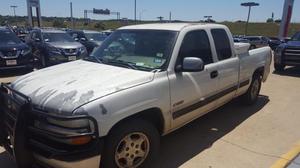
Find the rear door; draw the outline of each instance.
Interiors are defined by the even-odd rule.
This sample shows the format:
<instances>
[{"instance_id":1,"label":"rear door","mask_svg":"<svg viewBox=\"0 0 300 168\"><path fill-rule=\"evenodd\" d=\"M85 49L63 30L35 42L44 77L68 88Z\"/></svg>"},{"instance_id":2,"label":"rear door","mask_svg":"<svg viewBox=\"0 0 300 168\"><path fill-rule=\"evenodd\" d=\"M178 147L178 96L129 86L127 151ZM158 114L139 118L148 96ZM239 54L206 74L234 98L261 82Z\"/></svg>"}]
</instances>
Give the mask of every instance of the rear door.
<instances>
[{"instance_id":1,"label":"rear door","mask_svg":"<svg viewBox=\"0 0 300 168\"><path fill-rule=\"evenodd\" d=\"M215 107L215 102L212 98L216 91L218 81L218 77L214 75L218 68L214 60L212 55L211 42L205 30L194 30L187 33L184 38L180 48L175 67L182 64L183 59L186 57L197 57L202 59L205 64L205 70L198 72L174 72L169 73L170 88L171 96L171 107L172 115L174 120L173 127L178 127L188 122L209 111L210 109Z\"/></svg>"},{"instance_id":2,"label":"rear door","mask_svg":"<svg viewBox=\"0 0 300 168\"><path fill-rule=\"evenodd\" d=\"M218 87L218 94L220 98L218 101L218 105L223 104L227 102L232 99L235 94L238 87L239 75L239 59L236 55L235 57L234 51L232 51L233 46L233 42L231 41L230 41L227 30L217 28L219 29L211 29L211 34L213 38L217 55L218 63L217 63L219 68L218 69L219 82Z\"/></svg>"}]
</instances>

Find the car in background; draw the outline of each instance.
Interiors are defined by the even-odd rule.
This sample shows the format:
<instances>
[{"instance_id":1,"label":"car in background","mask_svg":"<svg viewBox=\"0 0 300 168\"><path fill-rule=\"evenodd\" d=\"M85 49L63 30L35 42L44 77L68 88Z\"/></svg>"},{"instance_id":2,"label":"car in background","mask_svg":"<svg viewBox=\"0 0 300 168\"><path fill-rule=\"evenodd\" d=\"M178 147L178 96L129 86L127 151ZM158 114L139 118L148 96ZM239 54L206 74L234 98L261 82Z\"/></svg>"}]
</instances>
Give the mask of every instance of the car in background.
<instances>
[{"instance_id":1,"label":"car in background","mask_svg":"<svg viewBox=\"0 0 300 168\"><path fill-rule=\"evenodd\" d=\"M74 40L79 42L83 44L86 48L89 54L95 49L93 48L95 48L99 47L102 43L107 37L107 35L103 33L97 31L85 30L68 30L67 33L72 36L72 37Z\"/></svg>"},{"instance_id":2,"label":"car in background","mask_svg":"<svg viewBox=\"0 0 300 168\"><path fill-rule=\"evenodd\" d=\"M278 46L282 43L283 43L283 41L276 37L269 37L269 45L272 50L275 51Z\"/></svg>"},{"instance_id":3,"label":"car in background","mask_svg":"<svg viewBox=\"0 0 300 168\"><path fill-rule=\"evenodd\" d=\"M16 35L10 28L6 27L0 27L0 70L9 69L24 68L33 69L33 58L31 50L31 48L20 40Z\"/></svg>"},{"instance_id":4,"label":"car in background","mask_svg":"<svg viewBox=\"0 0 300 168\"><path fill-rule=\"evenodd\" d=\"M277 72L284 71L285 66L300 66L300 32L298 32L290 39L283 43L278 46L274 53L274 67Z\"/></svg>"},{"instance_id":5,"label":"car in background","mask_svg":"<svg viewBox=\"0 0 300 168\"><path fill-rule=\"evenodd\" d=\"M234 37L233 39L235 43L249 43L249 40L242 38Z\"/></svg>"},{"instance_id":6,"label":"car in background","mask_svg":"<svg viewBox=\"0 0 300 168\"><path fill-rule=\"evenodd\" d=\"M250 50L252 49L268 46L269 44L269 38L264 36L246 36L242 38L245 38L243 39L249 40L250 46Z\"/></svg>"},{"instance_id":7,"label":"car in background","mask_svg":"<svg viewBox=\"0 0 300 168\"><path fill-rule=\"evenodd\" d=\"M26 38L26 43L32 47L34 57L39 61L41 67L46 67L48 66L66 62L73 61L86 57L88 54L86 49L81 43L77 42L64 31L60 30L52 29L45 29L33 29L30 33Z\"/></svg>"}]
</instances>

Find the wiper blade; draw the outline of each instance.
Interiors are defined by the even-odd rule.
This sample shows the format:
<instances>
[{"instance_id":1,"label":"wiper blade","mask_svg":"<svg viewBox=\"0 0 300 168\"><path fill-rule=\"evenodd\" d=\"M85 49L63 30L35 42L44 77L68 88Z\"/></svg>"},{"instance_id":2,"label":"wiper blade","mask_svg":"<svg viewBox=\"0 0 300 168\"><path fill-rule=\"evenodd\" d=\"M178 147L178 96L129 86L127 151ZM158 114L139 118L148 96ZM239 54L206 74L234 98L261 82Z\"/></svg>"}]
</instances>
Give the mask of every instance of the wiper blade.
<instances>
[{"instance_id":1,"label":"wiper blade","mask_svg":"<svg viewBox=\"0 0 300 168\"><path fill-rule=\"evenodd\" d=\"M99 63L103 63L102 62L98 57L93 56L89 56L83 59L86 60L90 61L92 60L90 59L95 60Z\"/></svg>"},{"instance_id":2,"label":"wiper blade","mask_svg":"<svg viewBox=\"0 0 300 168\"><path fill-rule=\"evenodd\" d=\"M119 60L115 61L116 60L105 60L105 63L110 64L118 65L132 69L137 70L138 68L132 63Z\"/></svg>"}]
</instances>

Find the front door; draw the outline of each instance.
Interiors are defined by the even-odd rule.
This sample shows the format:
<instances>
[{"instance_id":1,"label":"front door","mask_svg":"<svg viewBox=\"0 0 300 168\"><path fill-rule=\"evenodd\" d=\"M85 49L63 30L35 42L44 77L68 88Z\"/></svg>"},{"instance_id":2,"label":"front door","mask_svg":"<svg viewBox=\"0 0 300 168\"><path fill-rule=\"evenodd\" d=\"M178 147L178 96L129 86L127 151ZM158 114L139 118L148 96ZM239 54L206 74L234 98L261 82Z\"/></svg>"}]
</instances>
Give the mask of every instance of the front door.
<instances>
[{"instance_id":1,"label":"front door","mask_svg":"<svg viewBox=\"0 0 300 168\"><path fill-rule=\"evenodd\" d=\"M202 59L205 65L205 69L200 72L184 72L172 73L167 76L169 76L171 97L171 109L173 120L173 128L179 127L184 124L204 114L209 110L215 106L215 103L212 96L214 95L217 89L218 79L218 74L216 74L218 67L214 61L211 48L210 42L206 31L202 30L198 30L196 31L192 31L186 34L182 44L180 50L177 60L176 65L182 65L182 62L185 57L197 57Z\"/></svg>"}]
</instances>

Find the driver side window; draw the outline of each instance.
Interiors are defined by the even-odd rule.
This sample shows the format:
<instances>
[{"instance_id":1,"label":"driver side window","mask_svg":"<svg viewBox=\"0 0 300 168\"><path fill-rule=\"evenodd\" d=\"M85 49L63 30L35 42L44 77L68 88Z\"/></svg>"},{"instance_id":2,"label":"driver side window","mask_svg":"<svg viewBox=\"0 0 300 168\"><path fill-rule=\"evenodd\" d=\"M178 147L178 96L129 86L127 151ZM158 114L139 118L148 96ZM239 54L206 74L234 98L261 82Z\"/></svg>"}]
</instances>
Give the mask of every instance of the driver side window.
<instances>
[{"instance_id":1,"label":"driver side window","mask_svg":"<svg viewBox=\"0 0 300 168\"><path fill-rule=\"evenodd\" d=\"M205 65L213 63L213 59L210 44L209 39L207 34L206 31L202 30L196 30L198 31L194 31L187 33L184 39L181 47L180 50L178 58L178 63L182 63L183 59L186 57L194 57L201 58L203 61Z\"/></svg>"}]
</instances>

